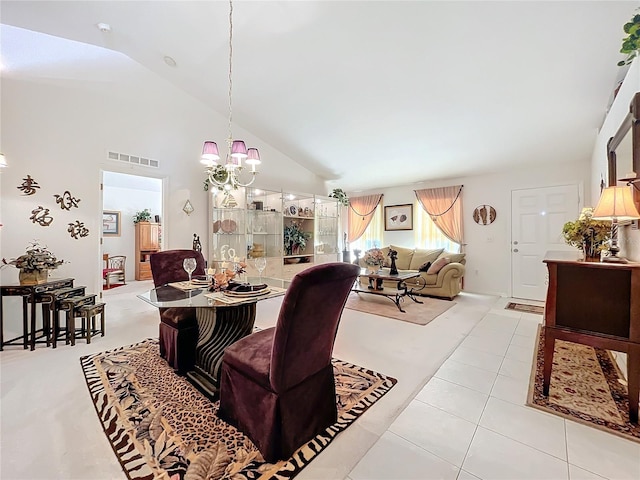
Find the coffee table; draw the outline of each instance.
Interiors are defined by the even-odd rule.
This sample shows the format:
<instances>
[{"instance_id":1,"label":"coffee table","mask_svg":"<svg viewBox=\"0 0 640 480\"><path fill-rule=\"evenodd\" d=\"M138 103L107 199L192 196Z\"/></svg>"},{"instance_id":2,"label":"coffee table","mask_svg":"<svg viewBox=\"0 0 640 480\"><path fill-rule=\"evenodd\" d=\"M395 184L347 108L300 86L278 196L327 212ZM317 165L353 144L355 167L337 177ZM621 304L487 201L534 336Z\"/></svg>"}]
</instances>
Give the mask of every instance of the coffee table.
<instances>
[{"instance_id":1,"label":"coffee table","mask_svg":"<svg viewBox=\"0 0 640 480\"><path fill-rule=\"evenodd\" d=\"M415 298L415 293L424 288L424 284L421 288L409 288L405 281L413 278L420 277L420 272L399 272L395 274L391 274L389 268L383 268L375 273L369 273L366 268L362 268L359 276L352 289L355 293L366 293L383 296L389 299L396 305L400 312L407 313L401 308L401 303L406 296L416 303L424 303ZM397 282L395 289L383 285L383 281L393 281ZM369 280L365 283L361 280L364 278Z\"/></svg>"}]
</instances>

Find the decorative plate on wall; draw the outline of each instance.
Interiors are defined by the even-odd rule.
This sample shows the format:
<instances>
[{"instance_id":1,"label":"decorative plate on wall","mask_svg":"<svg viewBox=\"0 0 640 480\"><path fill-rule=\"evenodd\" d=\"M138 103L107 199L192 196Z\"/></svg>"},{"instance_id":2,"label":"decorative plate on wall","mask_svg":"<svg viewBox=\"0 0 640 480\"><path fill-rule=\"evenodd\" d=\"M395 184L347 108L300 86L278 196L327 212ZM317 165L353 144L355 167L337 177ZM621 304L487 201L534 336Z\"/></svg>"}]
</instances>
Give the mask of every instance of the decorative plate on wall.
<instances>
[{"instance_id":1,"label":"decorative plate on wall","mask_svg":"<svg viewBox=\"0 0 640 480\"><path fill-rule=\"evenodd\" d=\"M494 222L496 218L496 210L492 206L488 205L482 205L473 210L473 218L476 223L480 225L488 225Z\"/></svg>"}]
</instances>

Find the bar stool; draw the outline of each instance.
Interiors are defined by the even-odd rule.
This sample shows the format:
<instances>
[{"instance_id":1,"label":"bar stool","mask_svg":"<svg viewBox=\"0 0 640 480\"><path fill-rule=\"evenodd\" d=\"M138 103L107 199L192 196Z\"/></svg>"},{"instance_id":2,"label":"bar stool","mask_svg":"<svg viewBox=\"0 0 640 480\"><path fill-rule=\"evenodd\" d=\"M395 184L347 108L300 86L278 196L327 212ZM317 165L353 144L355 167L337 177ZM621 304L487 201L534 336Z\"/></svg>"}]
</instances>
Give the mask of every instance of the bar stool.
<instances>
[{"instance_id":1,"label":"bar stool","mask_svg":"<svg viewBox=\"0 0 640 480\"><path fill-rule=\"evenodd\" d=\"M105 303L95 303L97 304L84 305L74 309L74 315L81 318L81 334L86 340L87 344L91 344L91 337L100 333L103 337L105 333ZM96 328L96 316L100 314L100 329Z\"/></svg>"}]
</instances>

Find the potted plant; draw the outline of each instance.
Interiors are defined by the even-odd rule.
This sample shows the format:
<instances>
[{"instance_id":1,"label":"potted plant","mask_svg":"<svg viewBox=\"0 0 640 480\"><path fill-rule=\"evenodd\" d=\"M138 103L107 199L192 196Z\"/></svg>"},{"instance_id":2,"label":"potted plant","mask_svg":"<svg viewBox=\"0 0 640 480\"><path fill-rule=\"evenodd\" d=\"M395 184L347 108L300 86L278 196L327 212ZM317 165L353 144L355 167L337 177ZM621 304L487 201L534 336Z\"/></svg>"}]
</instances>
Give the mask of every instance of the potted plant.
<instances>
[{"instance_id":1,"label":"potted plant","mask_svg":"<svg viewBox=\"0 0 640 480\"><path fill-rule=\"evenodd\" d=\"M349 205L349 201L347 196L345 192L341 189L337 188L332 190L332 192L328 195L331 199L332 198L338 199L337 200L340 205L347 206Z\"/></svg>"},{"instance_id":2,"label":"potted plant","mask_svg":"<svg viewBox=\"0 0 640 480\"><path fill-rule=\"evenodd\" d=\"M151 214L149 210L148 209L144 209L144 210L136 212L136 213L133 217L133 222L136 223L145 222L149 222L151 219Z\"/></svg>"},{"instance_id":3,"label":"potted plant","mask_svg":"<svg viewBox=\"0 0 640 480\"><path fill-rule=\"evenodd\" d=\"M307 243L311 236L310 233L303 231L300 225L296 222L292 221L290 224L284 227L284 246L286 255L294 255L305 248Z\"/></svg>"},{"instance_id":4,"label":"potted plant","mask_svg":"<svg viewBox=\"0 0 640 480\"><path fill-rule=\"evenodd\" d=\"M585 260L590 261L599 261L600 257L600 252L605 249L606 242L610 239L611 227L611 221L593 220L593 208L588 207L583 209L579 217L576 221L564 223L562 233L566 243L583 251Z\"/></svg>"},{"instance_id":5,"label":"potted plant","mask_svg":"<svg viewBox=\"0 0 640 480\"><path fill-rule=\"evenodd\" d=\"M14 259L7 261L3 258L2 263L6 265L12 265L19 269L19 280L21 285L33 285L47 282L48 276L48 271L55 269L65 261L58 260L52 252L35 242L27 246L26 253Z\"/></svg>"},{"instance_id":6,"label":"potted plant","mask_svg":"<svg viewBox=\"0 0 640 480\"><path fill-rule=\"evenodd\" d=\"M630 64L637 55L640 48L640 14L635 14L630 21L626 23L623 27L624 32L627 34L627 37L623 38L620 52L627 55L627 59L618 62L617 66L622 66Z\"/></svg>"}]
</instances>

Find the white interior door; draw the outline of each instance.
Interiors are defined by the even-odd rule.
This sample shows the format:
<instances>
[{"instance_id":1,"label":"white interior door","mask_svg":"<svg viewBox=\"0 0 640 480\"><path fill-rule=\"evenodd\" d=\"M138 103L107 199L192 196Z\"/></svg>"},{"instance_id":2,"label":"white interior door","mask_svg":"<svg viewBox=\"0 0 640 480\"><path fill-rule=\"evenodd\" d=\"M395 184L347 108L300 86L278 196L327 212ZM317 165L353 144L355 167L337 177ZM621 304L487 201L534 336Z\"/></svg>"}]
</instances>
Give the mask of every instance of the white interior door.
<instances>
[{"instance_id":1,"label":"white interior door","mask_svg":"<svg viewBox=\"0 0 640 480\"><path fill-rule=\"evenodd\" d=\"M563 225L568 221L575 220L580 211L578 185L564 185L560 186L518 190L512 191L512 224L511 247L512 283L512 297L542 301L546 298L547 282L547 269L543 261L546 251L571 250L575 252L575 248L568 246L562 236Z\"/></svg>"}]
</instances>

